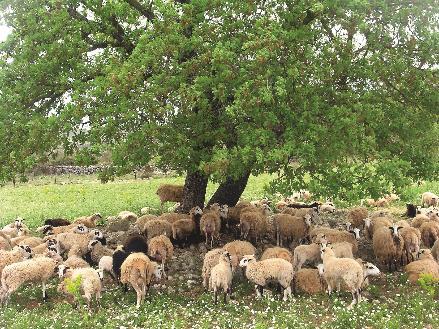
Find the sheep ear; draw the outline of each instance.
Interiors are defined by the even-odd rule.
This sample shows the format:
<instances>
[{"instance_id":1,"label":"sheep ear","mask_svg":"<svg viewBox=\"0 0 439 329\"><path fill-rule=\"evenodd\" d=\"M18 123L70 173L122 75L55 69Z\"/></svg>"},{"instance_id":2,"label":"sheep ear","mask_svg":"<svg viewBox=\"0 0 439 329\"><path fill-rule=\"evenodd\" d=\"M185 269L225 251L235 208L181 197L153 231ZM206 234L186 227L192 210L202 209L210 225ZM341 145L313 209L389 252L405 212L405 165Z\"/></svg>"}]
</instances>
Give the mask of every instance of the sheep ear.
<instances>
[{"instance_id":1,"label":"sheep ear","mask_svg":"<svg viewBox=\"0 0 439 329\"><path fill-rule=\"evenodd\" d=\"M404 227L400 226L397 228L397 232L398 231Z\"/></svg>"}]
</instances>

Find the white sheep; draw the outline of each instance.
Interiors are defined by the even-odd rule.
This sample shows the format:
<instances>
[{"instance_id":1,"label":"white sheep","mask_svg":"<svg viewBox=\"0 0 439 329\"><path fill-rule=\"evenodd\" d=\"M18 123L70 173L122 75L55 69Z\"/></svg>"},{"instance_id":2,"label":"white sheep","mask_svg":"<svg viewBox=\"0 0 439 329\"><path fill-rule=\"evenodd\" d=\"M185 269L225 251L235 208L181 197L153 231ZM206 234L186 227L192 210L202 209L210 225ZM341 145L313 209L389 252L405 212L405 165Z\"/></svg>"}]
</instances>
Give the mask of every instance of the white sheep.
<instances>
[{"instance_id":1,"label":"white sheep","mask_svg":"<svg viewBox=\"0 0 439 329\"><path fill-rule=\"evenodd\" d=\"M18 233L19 228L23 227L28 228L23 224L24 219L20 217L17 217L13 222L3 227L2 232L3 233L7 235L11 238L15 237L19 234Z\"/></svg>"},{"instance_id":2,"label":"white sheep","mask_svg":"<svg viewBox=\"0 0 439 329\"><path fill-rule=\"evenodd\" d=\"M276 258L257 261L254 255L245 255L240 262L240 266L246 269L245 274L248 280L254 283L256 291L258 297L262 297L263 293L263 288L270 282L278 282L284 290L283 300L286 301L287 299L292 297L291 295L294 272L292 264L285 260L284 259Z\"/></svg>"},{"instance_id":3,"label":"white sheep","mask_svg":"<svg viewBox=\"0 0 439 329\"><path fill-rule=\"evenodd\" d=\"M319 244L315 243L313 243L309 245L300 245L295 248L293 254L293 260L294 270L297 271L302 268L303 264L307 262L317 263L320 259L320 248Z\"/></svg>"},{"instance_id":4,"label":"white sheep","mask_svg":"<svg viewBox=\"0 0 439 329\"><path fill-rule=\"evenodd\" d=\"M231 296L232 290L232 280L233 276L231 260L231 255L226 250L220 255L218 263L212 268L210 277L209 286L209 290L213 290L214 294L214 301L216 305L217 299L218 290L224 290L224 303L228 302L227 301L227 295Z\"/></svg>"},{"instance_id":5,"label":"white sheep","mask_svg":"<svg viewBox=\"0 0 439 329\"><path fill-rule=\"evenodd\" d=\"M103 271L101 272L108 272L113 279L115 280L116 277L113 270L113 257L111 256L104 256L99 260L98 267L99 269Z\"/></svg>"},{"instance_id":6,"label":"white sheep","mask_svg":"<svg viewBox=\"0 0 439 329\"><path fill-rule=\"evenodd\" d=\"M4 268L9 265L15 263L22 261L26 259L31 258L32 254L32 251L30 247L26 245L20 245L15 247L11 250L10 251L0 250L0 277Z\"/></svg>"},{"instance_id":7,"label":"white sheep","mask_svg":"<svg viewBox=\"0 0 439 329\"><path fill-rule=\"evenodd\" d=\"M321 251L321 257L323 261L324 269L324 274L323 276L327 284L327 288L328 294L331 294L333 289L343 284L347 287L348 291L351 292L353 300L348 308L350 308L361 301L361 287L363 280L363 270L360 264L353 259L347 258L336 258L332 249L328 247L324 247Z\"/></svg>"},{"instance_id":8,"label":"white sheep","mask_svg":"<svg viewBox=\"0 0 439 329\"><path fill-rule=\"evenodd\" d=\"M206 253L203 260L202 273L203 284L204 288L208 289L209 281L211 273L212 268L217 264L220 256L224 251L224 249L222 248L217 248L211 250Z\"/></svg>"},{"instance_id":9,"label":"white sheep","mask_svg":"<svg viewBox=\"0 0 439 329\"><path fill-rule=\"evenodd\" d=\"M432 255L431 251L428 249L421 249L418 253L418 260L412 262L405 267L405 270L408 274L408 280L412 283L417 283L418 279L421 274L428 274L432 275L434 279L439 279L439 264L435 260Z\"/></svg>"},{"instance_id":10,"label":"white sheep","mask_svg":"<svg viewBox=\"0 0 439 329\"><path fill-rule=\"evenodd\" d=\"M43 299L47 300L46 287L46 282L54 275L56 267L63 259L55 253L50 253L51 257L47 257L45 256L27 260L9 265L4 268L1 277L2 288L0 294L1 301L3 305L7 305L11 294L17 290L22 284L30 282L42 282Z\"/></svg>"},{"instance_id":11,"label":"white sheep","mask_svg":"<svg viewBox=\"0 0 439 329\"><path fill-rule=\"evenodd\" d=\"M120 281L125 284L130 283L133 287L137 294L137 298L136 307L139 308L141 303L144 299L149 288L153 276L158 279L161 279L162 275L160 268L156 262L151 262L145 254L141 253L132 253L126 258L121 267L121 276Z\"/></svg>"},{"instance_id":12,"label":"white sheep","mask_svg":"<svg viewBox=\"0 0 439 329\"><path fill-rule=\"evenodd\" d=\"M67 284L67 279L74 281L79 279L81 289L84 294L83 297L86 299L88 307L90 308L93 296L95 296L96 301L98 305L101 297L102 287L101 281L101 277L100 272L92 268L81 268L71 269L64 265L59 265L58 269L59 277L62 278L67 277L61 283L58 287L58 291L61 292L68 293L66 288Z\"/></svg>"},{"instance_id":13,"label":"white sheep","mask_svg":"<svg viewBox=\"0 0 439 329\"><path fill-rule=\"evenodd\" d=\"M424 192L421 197L422 205L423 206L428 206L426 207L433 206L437 206L439 201L439 196L431 192Z\"/></svg>"}]
</instances>

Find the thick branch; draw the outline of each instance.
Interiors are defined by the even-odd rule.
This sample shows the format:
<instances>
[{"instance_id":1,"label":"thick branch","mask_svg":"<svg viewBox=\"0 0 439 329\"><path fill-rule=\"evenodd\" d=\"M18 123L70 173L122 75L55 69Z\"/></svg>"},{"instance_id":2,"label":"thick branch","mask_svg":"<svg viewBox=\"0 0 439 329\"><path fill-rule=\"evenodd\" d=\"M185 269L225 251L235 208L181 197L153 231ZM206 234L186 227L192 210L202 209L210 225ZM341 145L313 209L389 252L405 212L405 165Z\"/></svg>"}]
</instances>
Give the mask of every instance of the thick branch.
<instances>
[{"instance_id":1,"label":"thick branch","mask_svg":"<svg viewBox=\"0 0 439 329\"><path fill-rule=\"evenodd\" d=\"M146 8L140 3L136 0L125 0L125 2L142 14L142 15L150 21L152 21L154 17L154 15L150 4L149 8Z\"/></svg>"}]
</instances>

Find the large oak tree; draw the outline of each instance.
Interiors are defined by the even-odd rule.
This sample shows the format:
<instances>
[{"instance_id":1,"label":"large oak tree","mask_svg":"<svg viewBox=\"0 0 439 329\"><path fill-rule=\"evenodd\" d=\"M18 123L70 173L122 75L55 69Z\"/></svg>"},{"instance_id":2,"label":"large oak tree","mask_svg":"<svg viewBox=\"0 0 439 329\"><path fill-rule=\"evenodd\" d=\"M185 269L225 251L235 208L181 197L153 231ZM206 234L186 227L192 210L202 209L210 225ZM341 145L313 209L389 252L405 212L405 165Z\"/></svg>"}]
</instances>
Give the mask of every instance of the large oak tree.
<instances>
[{"instance_id":1,"label":"large oak tree","mask_svg":"<svg viewBox=\"0 0 439 329\"><path fill-rule=\"evenodd\" d=\"M1 5L3 19L13 32L1 46L0 71L0 157L0 175L5 181L14 178L61 146L68 152L76 152L79 145L90 145L78 151L86 158L111 149L113 165L105 174L109 175L126 173L155 159L159 166L186 174L185 195L182 210L204 203L206 185L210 179L222 183L211 200L232 204L238 200L251 173L280 172L280 178L272 185L281 192L306 186L317 193L350 199L370 194L375 195L392 186L398 188L415 179L431 178L438 174L438 99L437 70L439 47L437 26L439 14L435 1L349 0L345 1L281 0L266 1L224 0L151 1L135 0L4 0Z\"/></svg>"}]
</instances>

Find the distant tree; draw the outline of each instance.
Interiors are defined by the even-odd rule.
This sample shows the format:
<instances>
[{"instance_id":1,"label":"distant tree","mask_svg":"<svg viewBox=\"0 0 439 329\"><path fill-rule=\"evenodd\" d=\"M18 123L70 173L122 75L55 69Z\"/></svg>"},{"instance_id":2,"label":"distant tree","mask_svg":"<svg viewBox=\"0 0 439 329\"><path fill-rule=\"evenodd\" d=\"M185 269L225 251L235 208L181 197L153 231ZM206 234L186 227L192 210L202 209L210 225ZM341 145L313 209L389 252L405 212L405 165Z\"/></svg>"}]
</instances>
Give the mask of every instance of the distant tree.
<instances>
[{"instance_id":1,"label":"distant tree","mask_svg":"<svg viewBox=\"0 0 439 329\"><path fill-rule=\"evenodd\" d=\"M206 185L210 179L221 183L210 202L235 204L245 187L250 173L281 172L280 178L272 187L284 192L307 186L315 192L350 199L370 194L375 195L392 186L397 189L414 179L426 179L438 174L438 96L437 87L438 25L439 9L434 0L415 2L382 0L366 1L243 1L185 0L178 1L24 0L3 0L3 18L13 31L1 48L0 79L0 113L9 127L13 146L0 150L5 168L12 168L11 149L18 163L37 162L59 145L72 154L79 145L89 142L93 150L112 150L113 166L105 175L123 174L156 159L159 166L186 174L185 195L181 211L204 203ZM36 144L27 141L37 135Z\"/></svg>"}]
</instances>

